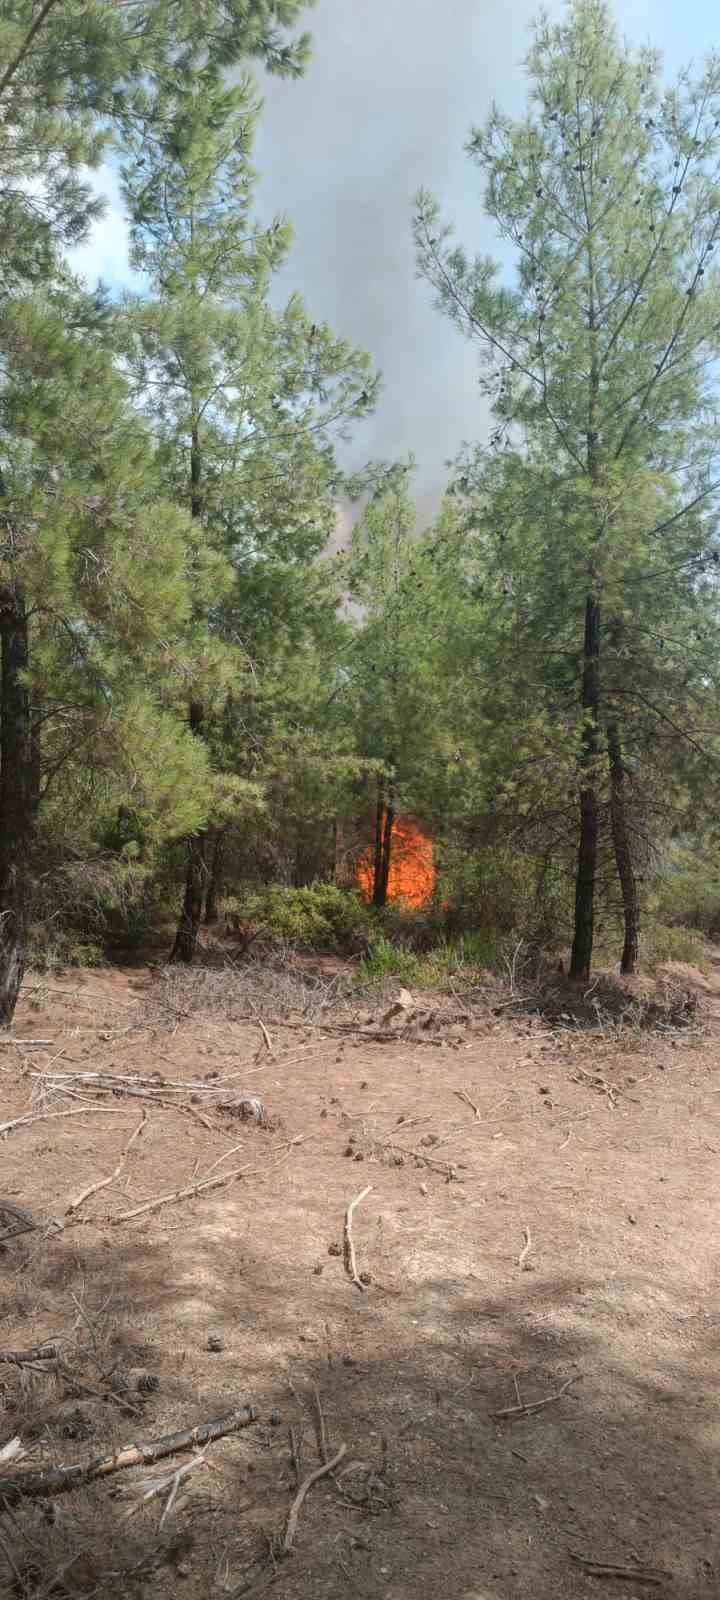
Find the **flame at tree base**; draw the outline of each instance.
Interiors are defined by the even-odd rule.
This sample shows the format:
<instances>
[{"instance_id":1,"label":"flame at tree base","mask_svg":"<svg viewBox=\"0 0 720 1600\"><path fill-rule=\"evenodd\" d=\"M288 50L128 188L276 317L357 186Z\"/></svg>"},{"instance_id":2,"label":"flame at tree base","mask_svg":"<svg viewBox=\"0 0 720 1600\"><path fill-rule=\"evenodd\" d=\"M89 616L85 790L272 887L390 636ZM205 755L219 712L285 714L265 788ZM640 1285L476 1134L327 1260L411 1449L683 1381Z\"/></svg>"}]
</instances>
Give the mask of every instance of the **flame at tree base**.
<instances>
[{"instance_id":1,"label":"flame at tree base","mask_svg":"<svg viewBox=\"0 0 720 1600\"><path fill-rule=\"evenodd\" d=\"M432 899L436 878L433 843L411 818L399 816L393 821L387 897L389 902L403 902L414 909L420 909ZM368 903L372 901L374 884L374 849L370 847L363 852L357 867L357 883L363 897Z\"/></svg>"}]
</instances>

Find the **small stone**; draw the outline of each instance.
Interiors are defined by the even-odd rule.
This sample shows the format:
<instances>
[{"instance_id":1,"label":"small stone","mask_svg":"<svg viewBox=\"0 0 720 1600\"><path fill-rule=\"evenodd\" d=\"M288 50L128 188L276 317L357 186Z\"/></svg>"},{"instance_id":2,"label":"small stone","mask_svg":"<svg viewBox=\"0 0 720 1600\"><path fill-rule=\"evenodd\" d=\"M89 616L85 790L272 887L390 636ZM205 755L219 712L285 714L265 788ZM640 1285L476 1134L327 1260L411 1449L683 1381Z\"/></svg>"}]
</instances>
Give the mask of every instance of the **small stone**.
<instances>
[{"instance_id":1,"label":"small stone","mask_svg":"<svg viewBox=\"0 0 720 1600\"><path fill-rule=\"evenodd\" d=\"M627 1218L628 1222L632 1224L632 1225L636 1225L637 1221L636 1217L632 1214L629 1213Z\"/></svg>"},{"instance_id":2,"label":"small stone","mask_svg":"<svg viewBox=\"0 0 720 1600\"><path fill-rule=\"evenodd\" d=\"M225 1347L223 1339L218 1335L209 1335L207 1342L207 1351L214 1353L219 1353L223 1351Z\"/></svg>"},{"instance_id":3,"label":"small stone","mask_svg":"<svg viewBox=\"0 0 720 1600\"><path fill-rule=\"evenodd\" d=\"M324 1269L322 1264L317 1264L313 1269L313 1275L318 1276L322 1275Z\"/></svg>"},{"instance_id":4,"label":"small stone","mask_svg":"<svg viewBox=\"0 0 720 1600\"><path fill-rule=\"evenodd\" d=\"M280 1411L274 1408L270 1415L269 1421L271 1426L276 1427L281 1425L282 1419Z\"/></svg>"},{"instance_id":5,"label":"small stone","mask_svg":"<svg viewBox=\"0 0 720 1600\"><path fill-rule=\"evenodd\" d=\"M348 1158L352 1158L355 1153L352 1144L348 1144L343 1152L344 1157Z\"/></svg>"},{"instance_id":6,"label":"small stone","mask_svg":"<svg viewBox=\"0 0 720 1600\"><path fill-rule=\"evenodd\" d=\"M369 1085L367 1080L363 1080L360 1085L360 1090L368 1090Z\"/></svg>"},{"instance_id":7,"label":"small stone","mask_svg":"<svg viewBox=\"0 0 720 1600\"><path fill-rule=\"evenodd\" d=\"M422 1195L428 1195L428 1186L424 1183L420 1183L419 1190Z\"/></svg>"},{"instance_id":8,"label":"small stone","mask_svg":"<svg viewBox=\"0 0 720 1600\"><path fill-rule=\"evenodd\" d=\"M358 1151L354 1153L354 1158L356 1162L362 1162L364 1159L364 1155L362 1151Z\"/></svg>"},{"instance_id":9,"label":"small stone","mask_svg":"<svg viewBox=\"0 0 720 1600\"><path fill-rule=\"evenodd\" d=\"M352 1356L346 1354L342 1358L343 1365L347 1367L353 1367L357 1364L355 1360Z\"/></svg>"},{"instance_id":10,"label":"small stone","mask_svg":"<svg viewBox=\"0 0 720 1600\"><path fill-rule=\"evenodd\" d=\"M370 1272L364 1271L359 1274L360 1281L364 1286L368 1286L372 1284L372 1278Z\"/></svg>"},{"instance_id":11,"label":"small stone","mask_svg":"<svg viewBox=\"0 0 720 1600\"><path fill-rule=\"evenodd\" d=\"M340 1244L335 1241L328 1246L328 1254L334 1257L338 1257L342 1256L342 1248Z\"/></svg>"}]
</instances>

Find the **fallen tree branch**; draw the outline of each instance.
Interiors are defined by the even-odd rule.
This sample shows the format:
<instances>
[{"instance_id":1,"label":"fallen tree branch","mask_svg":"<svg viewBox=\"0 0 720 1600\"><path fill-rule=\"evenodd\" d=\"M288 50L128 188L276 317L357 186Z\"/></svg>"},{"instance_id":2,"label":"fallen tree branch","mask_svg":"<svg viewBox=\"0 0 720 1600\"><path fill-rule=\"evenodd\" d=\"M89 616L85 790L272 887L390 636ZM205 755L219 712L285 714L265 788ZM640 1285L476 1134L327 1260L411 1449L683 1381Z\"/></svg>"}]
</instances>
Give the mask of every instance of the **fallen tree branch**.
<instances>
[{"instance_id":1,"label":"fallen tree branch","mask_svg":"<svg viewBox=\"0 0 720 1600\"><path fill-rule=\"evenodd\" d=\"M82 1204L96 1193L109 1186L119 1177L123 1170L128 1155L132 1146L144 1130L147 1120L147 1112L143 1110L141 1121L135 1129L123 1150L118 1164L112 1173L107 1177L89 1186L70 1202L66 1209L65 1216L71 1216L77 1212Z\"/></svg>"},{"instance_id":2,"label":"fallen tree branch","mask_svg":"<svg viewBox=\"0 0 720 1600\"><path fill-rule=\"evenodd\" d=\"M6 1349L0 1349L0 1364L11 1364L19 1366L40 1361L58 1359L61 1354L61 1345L54 1343L34 1346L26 1350L17 1351Z\"/></svg>"},{"instance_id":3,"label":"fallen tree branch","mask_svg":"<svg viewBox=\"0 0 720 1600\"><path fill-rule=\"evenodd\" d=\"M571 1385L579 1380L579 1374L567 1380L558 1391L546 1397L539 1401L520 1404L490 1413L494 1419L502 1419L527 1415L538 1411L561 1398Z\"/></svg>"},{"instance_id":4,"label":"fallen tree branch","mask_svg":"<svg viewBox=\"0 0 720 1600\"><path fill-rule=\"evenodd\" d=\"M357 1205L372 1192L373 1186L369 1185L362 1190L349 1204L345 1214L343 1252L345 1270L353 1283L360 1291L364 1293L364 1286L358 1274L352 1232L352 1216Z\"/></svg>"},{"instance_id":5,"label":"fallen tree branch","mask_svg":"<svg viewBox=\"0 0 720 1600\"><path fill-rule=\"evenodd\" d=\"M15 1046L23 1045L26 1046L49 1046L56 1042L49 1039L31 1039L9 1038L0 1038L0 1047Z\"/></svg>"},{"instance_id":6,"label":"fallen tree branch","mask_svg":"<svg viewBox=\"0 0 720 1600\"><path fill-rule=\"evenodd\" d=\"M119 1111L121 1109L104 1105L90 1105L63 1110L26 1114L0 1125L0 1136L4 1135L15 1128L54 1118L59 1118L91 1113Z\"/></svg>"},{"instance_id":7,"label":"fallen tree branch","mask_svg":"<svg viewBox=\"0 0 720 1600\"><path fill-rule=\"evenodd\" d=\"M296 1533L299 1514L308 1492L315 1482L332 1472L346 1454L346 1446L344 1443L332 1459L322 1464L311 1473L307 1477L301 1485L291 1506L281 1552L286 1555L290 1552Z\"/></svg>"},{"instance_id":8,"label":"fallen tree branch","mask_svg":"<svg viewBox=\"0 0 720 1600\"><path fill-rule=\"evenodd\" d=\"M476 1120L481 1120L481 1113L478 1106L472 1101L466 1092L462 1090L458 1091L454 1091L456 1097L468 1105L473 1111Z\"/></svg>"},{"instance_id":9,"label":"fallen tree branch","mask_svg":"<svg viewBox=\"0 0 720 1600\"><path fill-rule=\"evenodd\" d=\"M591 1558L582 1557L570 1552L572 1560L579 1564L588 1575L597 1578L608 1578L618 1580L632 1581L638 1584L659 1586L667 1579L667 1574L660 1569L642 1565L626 1565L597 1561Z\"/></svg>"},{"instance_id":10,"label":"fallen tree branch","mask_svg":"<svg viewBox=\"0 0 720 1600\"><path fill-rule=\"evenodd\" d=\"M249 1426L257 1420L257 1411L250 1405L246 1405L215 1420L150 1441L126 1446L109 1456L98 1458L88 1463L55 1467L39 1472L28 1472L12 1477L0 1475L0 1503L13 1504L25 1497L35 1498L65 1492L132 1466L150 1464L170 1455L205 1445L230 1433Z\"/></svg>"},{"instance_id":11,"label":"fallen tree branch","mask_svg":"<svg viewBox=\"0 0 720 1600\"><path fill-rule=\"evenodd\" d=\"M132 1209L107 1219L110 1225L114 1226L170 1204L193 1198L200 1194L230 1183L240 1176L250 1172L255 1173L270 1170L279 1164L279 1160L283 1159L300 1139L296 1137L283 1150L277 1162L270 1162L264 1167L247 1165L233 1169L228 1173L199 1180L182 1189L159 1196Z\"/></svg>"},{"instance_id":12,"label":"fallen tree branch","mask_svg":"<svg viewBox=\"0 0 720 1600\"><path fill-rule=\"evenodd\" d=\"M523 1269L532 1248L532 1240L529 1228L525 1227L523 1231L525 1240L523 1248L520 1253L517 1264L519 1268Z\"/></svg>"}]
</instances>

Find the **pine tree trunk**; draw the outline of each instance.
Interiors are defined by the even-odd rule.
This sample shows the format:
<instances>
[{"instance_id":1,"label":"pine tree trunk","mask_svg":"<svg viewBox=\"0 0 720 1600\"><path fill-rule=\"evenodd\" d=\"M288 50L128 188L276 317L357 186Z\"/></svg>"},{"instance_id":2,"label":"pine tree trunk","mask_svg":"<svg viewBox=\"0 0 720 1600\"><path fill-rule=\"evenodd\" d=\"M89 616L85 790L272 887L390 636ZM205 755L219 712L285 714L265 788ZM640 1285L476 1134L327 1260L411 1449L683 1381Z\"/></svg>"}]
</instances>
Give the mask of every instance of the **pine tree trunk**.
<instances>
[{"instance_id":1,"label":"pine tree trunk","mask_svg":"<svg viewBox=\"0 0 720 1600\"><path fill-rule=\"evenodd\" d=\"M385 807L382 782L378 789L378 800L376 818L375 851L373 891L373 905L379 909L384 908L387 902L389 880L392 852L392 833L395 817L392 789Z\"/></svg>"},{"instance_id":2,"label":"pine tree trunk","mask_svg":"<svg viewBox=\"0 0 720 1600\"><path fill-rule=\"evenodd\" d=\"M382 884L383 906L387 903L392 850L393 827L395 818L395 814L393 802L393 795L391 790L385 815L383 835Z\"/></svg>"},{"instance_id":3,"label":"pine tree trunk","mask_svg":"<svg viewBox=\"0 0 720 1600\"><path fill-rule=\"evenodd\" d=\"M28 907L28 874L36 808L32 780L34 766L29 699L26 678L29 660L27 619L21 594L14 587L0 591L1 674L0 681L0 1024L8 1026L12 1021L24 970Z\"/></svg>"},{"instance_id":4,"label":"pine tree trunk","mask_svg":"<svg viewBox=\"0 0 720 1600\"><path fill-rule=\"evenodd\" d=\"M208 875L206 858L207 830L202 830L186 840L187 858L184 898L174 943L169 958L171 963L190 963L194 960L199 929L201 923ZM201 488L202 476L202 456L198 423L195 419L191 430L190 453L190 503L191 517L195 520L202 517L203 501ZM189 724L191 732L201 738L205 711L199 702L191 702L189 709ZM193 415L197 418L196 408L193 403Z\"/></svg>"},{"instance_id":5,"label":"pine tree trunk","mask_svg":"<svg viewBox=\"0 0 720 1600\"><path fill-rule=\"evenodd\" d=\"M614 852L622 894L624 919L624 942L621 963L621 973L631 975L635 972L639 958L640 926L640 908L638 890L633 864L627 816L625 784L625 770L622 757L622 748L618 726L614 723L608 726L607 736L610 776L610 819Z\"/></svg>"},{"instance_id":6,"label":"pine tree trunk","mask_svg":"<svg viewBox=\"0 0 720 1600\"><path fill-rule=\"evenodd\" d=\"M385 807L382 779L378 783L378 794L376 810L374 865L372 902L375 907L382 908L385 904L382 887L383 871L383 838Z\"/></svg>"},{"instance_id":7,"label":"pine tree trunk","mask_svg":"<svg viewBox=\"0 0 720 1600\"><path fill-rule=\"evenodd\" d=\"M204 920L206 924L214 923L218 916L218 907L222 882L224 858L225 830L220 828L215 835L207 882L207 889L205 901Z\"/></svg>"},{"instance_id":8,"label":"pine tree trunk","mask_svg":"<svg viewBox=\"0 0 720 1600\"><path fill-rule=\"evenodd\" d=\"M206 858L207 830L202 830L186 839L187 860L184 897L174 943L169 958L171 963L190 963L194 960L198 934L202 918L203 906L208 875ZM203 708L198 702L191 702L189 716L190 730L200 738L203 722Z\"/></svg>"},{"instance_id":9,"label":"pine tree trunk","mask_svg":"<svg viewBox=\"0 0 720 1600\"><path fill-rule=\"evenodd\" d=\"M580 796L580 824L576 879L574 935L570 968L570 978L585 980L589 979L594 937L594 907L599 835L599 810L596 783L596 766L599 744L599 706L600 604L594 595L587 595L585 611L584 657L582 692L582 707L586 717L582 755L583 779Z\"/></svg>"}]
</instances>

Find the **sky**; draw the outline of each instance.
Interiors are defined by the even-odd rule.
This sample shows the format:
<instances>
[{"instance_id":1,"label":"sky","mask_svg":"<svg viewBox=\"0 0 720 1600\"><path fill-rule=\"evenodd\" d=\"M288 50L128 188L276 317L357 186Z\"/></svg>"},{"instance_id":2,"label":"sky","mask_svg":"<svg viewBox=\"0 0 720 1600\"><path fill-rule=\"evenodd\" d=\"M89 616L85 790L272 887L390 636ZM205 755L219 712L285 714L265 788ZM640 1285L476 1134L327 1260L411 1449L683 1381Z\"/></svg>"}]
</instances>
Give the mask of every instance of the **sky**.
<instances>
[{"instance_id":1,"label":"sky","mask_svg":"<svg viewBox=\"0 0 720 1600\"><path fill-rule=\"evenodd\" d=\"M415 491L422 522L434 515L447 477L446 464L466 441L486 438L489 414L478 389L476 352L434 307L431 290L416 278L411 234L412 198L421 185L434 192L463 242L474 251L492 251L495 240L482 213L479 176L462 149L471 125L483 122L494 99L512 114L523 104L523 61L538 0L319 0L305 16L314 41L313 59L305 78L293 83L264 78L265 108L256 149L259 215L264 222L280 211L293 221L296 240L275 292L300 291L314 317L368 351L383 376L382 396L372 418L356 427L351 445L343 447L342 464L353 471L371 457L418 460ZM720 42L709 0L621 0L615 11L629 39L661 48L669 75ZM98 173L97 186L107 198L107 213L75 258L83 273L118 287L128 281L127 242L120 197L111 169ZM550 17L559 18L565 8L561 0L545 0Z\"/></svg>"}]
</instances>

